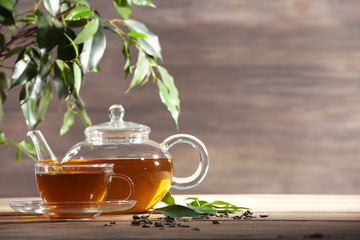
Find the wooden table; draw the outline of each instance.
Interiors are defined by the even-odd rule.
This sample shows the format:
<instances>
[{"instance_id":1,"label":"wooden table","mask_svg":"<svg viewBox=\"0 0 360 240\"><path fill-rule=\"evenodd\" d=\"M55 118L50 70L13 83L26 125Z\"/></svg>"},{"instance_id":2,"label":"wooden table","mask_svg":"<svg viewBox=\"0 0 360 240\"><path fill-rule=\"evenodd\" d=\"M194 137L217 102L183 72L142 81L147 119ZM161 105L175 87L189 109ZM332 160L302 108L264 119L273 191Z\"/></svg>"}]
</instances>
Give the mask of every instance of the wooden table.
<instances>
[{"instance_id":1,"label":"wooden table","mask_svg":"<svg viewBox=\"0 0 360 240\"><path fill-rule=\"evenodd\" d=\"M14 212L8 205L8 201L14 200L37 199L35 198L12 199L0 198L0 239L126 239L360 239L360 195L245 195L237 194L235 195L195 195L201 199L209 201L218 200L223 200L237 205L251 208L254 218L243 219L234 219L234 215L239 217L240 213L234 214L229 217L212 217L208 219L199 220L183 218L178 220L182 227L170 227L166 225L157 228L154 224L149 227L131 226L132 215L110 216L101 216L94 220L88 221L69 221L65 222L53 221L42 215L31 215ZM183 200L190 195L175 195L176 204L185 204ZM161 215L153 214L150 219L157 222ZM109 224L115 220L117 224Z\"/></svg>"}]
</instances>

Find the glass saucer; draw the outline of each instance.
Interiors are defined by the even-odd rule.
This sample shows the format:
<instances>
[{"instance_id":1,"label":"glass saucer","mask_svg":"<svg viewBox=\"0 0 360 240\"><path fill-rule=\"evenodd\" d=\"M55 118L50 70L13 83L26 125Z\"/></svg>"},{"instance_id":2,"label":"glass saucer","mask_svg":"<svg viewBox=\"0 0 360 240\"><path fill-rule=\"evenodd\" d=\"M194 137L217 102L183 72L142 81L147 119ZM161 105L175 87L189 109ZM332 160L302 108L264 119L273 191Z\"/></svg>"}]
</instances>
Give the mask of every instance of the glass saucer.
<instances>
[{"instance_id":1,"label":"glass saucer","mask_svg":"<svg viewBox=\"0 0 360 240\"><path fill-rule=\"evenodd\" d=\"M10 201L9 204L10 207L19 212L28 213L40 213L45 214L52 219L75 220L88 220L93 219L98 216L102 213L106 213L119 212L127 210L131 208L136 204L135 200L110 201L96 202L45 202L38 200L36 201Z\"/></svg>"}]
</instances>

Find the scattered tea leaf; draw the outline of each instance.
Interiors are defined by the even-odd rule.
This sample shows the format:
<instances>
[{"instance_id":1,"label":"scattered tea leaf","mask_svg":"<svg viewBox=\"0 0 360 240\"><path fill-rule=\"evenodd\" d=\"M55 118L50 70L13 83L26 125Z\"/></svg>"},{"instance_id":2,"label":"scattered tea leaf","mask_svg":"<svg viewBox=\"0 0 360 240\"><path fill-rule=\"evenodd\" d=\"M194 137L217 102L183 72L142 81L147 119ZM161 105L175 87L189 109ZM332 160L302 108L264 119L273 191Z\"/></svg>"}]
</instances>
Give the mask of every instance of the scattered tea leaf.
<instances>
[{"instance_id":1,"label":"scattered tea leaf","mask_svg":"<svg viewBox=\"0 0 360 240\"><path fill-rule=\"evenodd\" d=\"M161 208L154 209L155 212L161 213L166 216L174 218L187 217L192 217L197 218L201 216L200 214L193 210L187 207L179 205L172 205L168 206Z\"/></svg>"}]
</instances>

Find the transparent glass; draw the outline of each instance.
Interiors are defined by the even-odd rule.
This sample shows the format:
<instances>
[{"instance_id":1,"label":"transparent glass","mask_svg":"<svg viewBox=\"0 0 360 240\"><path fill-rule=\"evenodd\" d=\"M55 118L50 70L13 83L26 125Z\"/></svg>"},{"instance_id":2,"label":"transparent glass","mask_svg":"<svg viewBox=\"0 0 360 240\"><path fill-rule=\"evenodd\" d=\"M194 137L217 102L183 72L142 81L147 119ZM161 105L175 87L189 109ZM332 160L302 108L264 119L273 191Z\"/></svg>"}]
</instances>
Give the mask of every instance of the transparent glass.
<instances>
[{"instance_id":1,"label":"transparent glass","mask_svg":"<svg viewBox=\"0 0 360 240\"><path fill-rule=\"evenodd\" d=\"M150 128L147 126L123 120L125 112L121 105L112 105L109 109L110 122L94 125L85 129L85 140L78 143L69 149L62 161L65 164L96 164L107 163L114 164L114 172L124 174L131 178L135 187L135 191L131 198L137 201L136 205L128 213L138 213L146 211L162 199L171 187L181 189L185 189L194 187L202 181L206 175L209 167L209 158L207 150L204 144L197 138L191 135L185 134L178 134L168 137L161 144L149 139ZM171 148L178 143L185 143L196 149L199 154L199 165L194 174L188 177L179 178L174 176L174 165L172 157L170 153ZM114 179L112 183L108 194L105 200L116 200L123 199L128 192L124 182L120 179ZM34 142L37 138L33 137Z\"/></svg>"}]
</instances>

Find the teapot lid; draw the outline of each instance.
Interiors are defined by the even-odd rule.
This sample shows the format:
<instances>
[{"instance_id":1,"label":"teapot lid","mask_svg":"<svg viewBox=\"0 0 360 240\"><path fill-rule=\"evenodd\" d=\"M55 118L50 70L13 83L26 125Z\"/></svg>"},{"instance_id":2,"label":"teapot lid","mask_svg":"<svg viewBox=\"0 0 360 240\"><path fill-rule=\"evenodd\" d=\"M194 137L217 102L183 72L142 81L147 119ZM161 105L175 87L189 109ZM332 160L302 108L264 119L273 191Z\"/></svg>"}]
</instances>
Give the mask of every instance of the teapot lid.
<instances>
[{"instance_id":1,"label":"teapot lid","mask_svg":"<svg viewBox=\"0 0 360 240\"><path fill-rule=\"evenodd\" d=\"M110 107L108 111L110 119L110 122L103 123L94 125L86 128L84 132L87 138L90 139L100 140L101 139L125 139L142 136L147 136L151 131L148 126L136 123L125 121L123 119L125 112L125 110L121 104L115 104Z\"/></svg>"}]
</instances>

